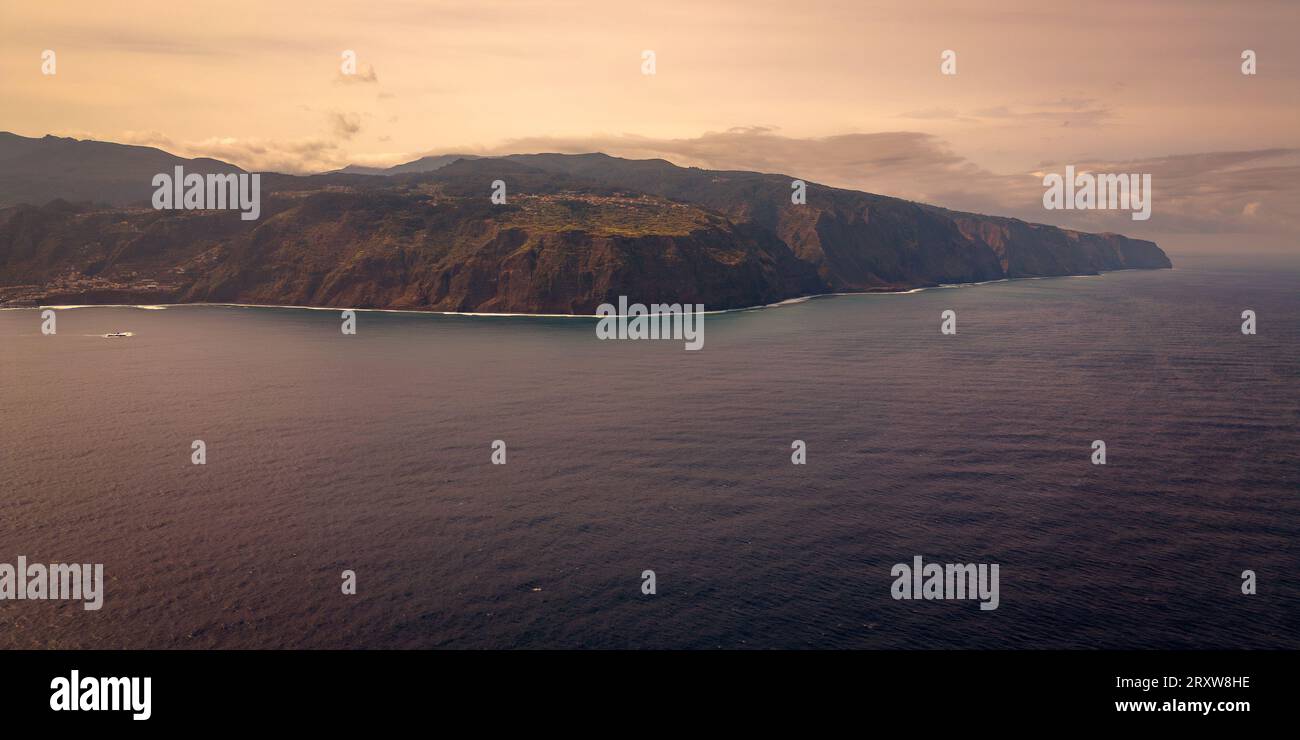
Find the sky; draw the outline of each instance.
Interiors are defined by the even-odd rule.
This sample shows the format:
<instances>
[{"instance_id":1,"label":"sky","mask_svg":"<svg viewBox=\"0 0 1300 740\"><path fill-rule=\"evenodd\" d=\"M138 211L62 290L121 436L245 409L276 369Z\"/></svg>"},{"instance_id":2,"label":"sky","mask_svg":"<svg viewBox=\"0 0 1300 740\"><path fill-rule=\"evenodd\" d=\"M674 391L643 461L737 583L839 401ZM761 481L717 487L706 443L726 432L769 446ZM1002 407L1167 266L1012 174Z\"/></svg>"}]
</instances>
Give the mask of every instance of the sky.
<instances>
[{"instance_id":1,"label":"sky","mask_svg":"<svg viewBox=\"0 0 1300 740\"><path fill-rule=\"evenodd\" d=\"M0 129L27 136L58 135L155 146L183 156L211 156L254 170L321 172L351 164L392 165L432 153L602 152L636 158L661 157L679 165L778 172L821 183L1088 230L1116 231L1186 248L1240 246L1300 250L1300 2L1198 0L1082 3L771 0L577 0L176 2L126 1L110 3L0 0ZM1145 223L1113 211L1047 211L1042 206L1043 175L1078 170L1152 174L1153 214ZM1256 52L1256 74L1242 74L1242 51ZM956 74L942 74L942 53L954 51ZM43 74L44 51L54 51L55 74ZM355 53L356 73L341 70L346 51ZM645 74L646 51L654 52L654 74Z\"/></svg>"}]
</instances>

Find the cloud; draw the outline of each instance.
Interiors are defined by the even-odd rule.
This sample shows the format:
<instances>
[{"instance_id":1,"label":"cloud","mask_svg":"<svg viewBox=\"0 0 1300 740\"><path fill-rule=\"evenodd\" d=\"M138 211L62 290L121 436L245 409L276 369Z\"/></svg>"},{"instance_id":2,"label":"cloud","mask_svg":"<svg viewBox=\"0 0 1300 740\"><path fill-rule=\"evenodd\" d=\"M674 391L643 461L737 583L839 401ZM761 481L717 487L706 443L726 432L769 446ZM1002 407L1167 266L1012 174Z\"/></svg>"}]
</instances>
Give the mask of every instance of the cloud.
<instances>
[{"instance_id":1,"label":"cloud","mask_svg":"<svg viewBox=\"0 0 1300 740\"><path fill-rule=\"evenodd\" d=\"M1097 105L1090 99L1075 99L1063 98L1052 102L1021 105L999 105L975 110L968 114L971 118L988 123L1029 124L1041 124L1051 126L1098 126L1109 122L1112 117L1112 109Z\"/></svg>"},{"instance_id":2,"label":"cloud","mask_svg":"<svg viewBox=\"0 0 1300 740\"><path fill-rule=\"evenodd\" d=\"M185 157L209 157L229 162L249 171L270 171L297 174L307 174L338 169L352 163L351 154L342 147L362 130L362 114L350 112L326 111L326 134L292 139L222 136L194 140L176 141L156 131L126 131L117 137L80 132L68 134L87 138L154 147Z\"/></svg>"},{"instance_id":3,"label":"cloud","mask_svg":"<svg viewBox=\"0 0 1300 740\"><path fill-rule=\"evenodd\" d=\"M347 165L347 154L340 147L337 140L322 138L305 138L291 141L268 139L225 137L214 137L207 139L183 143L176 153L192 157L205 156L229 162L251 171L270 171L302 174L332 170Z\"/></svg>"},{"instance_id":4,"label":"cloud","mask_svg":"<svg viewBox=\"0 0 1300 740\"><path fill-rule=\"evenodd\" d=\"M963 112L952 107L940 106L908 111L895 116L899 118L930 121L952 121L990 125L1017 126L1099 126L1109 123L1114 115L1109 107L1099 105L1094 98L1078 98L1062 97L1057 99L1023 104L1003 104L979 108Z\"/></svg>"},{"instance_id":5,"label":"cloud","mask_svg":"<svg viewBox=\"0 0 1300 740\"><path fill-rule=\"evenodd\" d=\"M1152 222L1166 231L1178 233L1266 233L1295 235L1300 232L1300 148L1271 148L1258 150L1196 153L1116 162L1082 162L1075 169L1086 168L1096 172L1131 172L1152 174L1153 206Z\"/></svg>"},{"instance_id":6,"label":"cloud","mask_svg":"<svg viewBox=\"0 0 1300 740\"><path fill-rule=\"evenodd\" d=\"M957 110L950 108L938 107L924 109L901 113L898 117L922 120L944 120L942 119L955 120L961 118Z\"/></svg>"},{"instance_id":7,"label":"cloud","mask_svg":"<svg viewBox=\"0 0 1300 740\"><path fill-rule=\"evenodd\" d=\"M360 115L353 113L344 113L332 111L328 114L331 130L334 135L340 139L347 140L352 138L361 130Z\"/></svg>"},{"instance_id":8,"label":"cloud","mask_svg":"<svg viewBox=\"0 0 1300 740\"><path fill-rule=\"evenodd\" d=\"M164 149L168 149L174 147L174 143L171 138L157 131L135 131L127 130L116 140L120 143L144 146L150 146Z\"/></svg>"}]
</instances>

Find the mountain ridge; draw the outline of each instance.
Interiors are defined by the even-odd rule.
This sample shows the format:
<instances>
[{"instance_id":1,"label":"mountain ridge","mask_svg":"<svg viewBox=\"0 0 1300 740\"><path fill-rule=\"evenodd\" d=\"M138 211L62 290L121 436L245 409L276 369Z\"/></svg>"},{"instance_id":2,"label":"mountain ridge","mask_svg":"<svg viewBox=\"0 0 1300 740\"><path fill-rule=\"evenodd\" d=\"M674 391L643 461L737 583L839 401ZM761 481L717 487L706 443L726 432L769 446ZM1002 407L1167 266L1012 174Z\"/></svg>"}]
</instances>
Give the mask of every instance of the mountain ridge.
<instances>
[{"instance_id":1,"label":"mountain ridge","mask_svg":"<svg viewBox=\"0 0 1300 740\"><path fill-rule=\"evenodd\" d=\"M305 176L262 173L262 218L244 223L234 211L155 211L132 189L119 187L99 205L62 199L0 208L0 305L73 303L245 303L480 312L585 314L623 294L646 303L703 303L709 309L740 308L822 293L884 291L1020 277L1091 274L1114 269L1171 267L1168 257L1152 242L1111 234L1091 234L1008 218L965 213L890 197L808 183L806 205L790 203L791 176L679 167L663 160L630 160L595 153L423 158L383 176L341 172ZM153 149L130 169L131 178L174 155ZM506 182L506 203L490 201L495 181ZM34 192L58 189L64 171ZM185 168L226 165L181 159ZM142 156L136 148L94 151Z\"/></svg>"}]
</instances>

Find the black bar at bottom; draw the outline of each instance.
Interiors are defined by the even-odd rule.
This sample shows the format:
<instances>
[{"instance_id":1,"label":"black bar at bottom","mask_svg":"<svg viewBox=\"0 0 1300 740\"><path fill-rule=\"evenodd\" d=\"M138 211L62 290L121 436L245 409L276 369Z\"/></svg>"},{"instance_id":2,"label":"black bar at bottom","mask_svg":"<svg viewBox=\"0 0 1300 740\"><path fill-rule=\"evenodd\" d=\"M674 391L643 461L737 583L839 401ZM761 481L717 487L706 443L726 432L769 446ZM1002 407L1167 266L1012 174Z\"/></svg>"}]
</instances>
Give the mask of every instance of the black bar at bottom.
<instances>
[{"instance_id":1,"label":"black bar at bottom","mask_svg":"<svg viewBox=\"0 0 1300 740\"><path fill-rule=\"evenodd\" d=\"M1134 723L1244 725L1287 717L1296 700L1295 652L1084 652L1080 651L754 652L645 652L103 651L8 651L0 654L0 709L6 721L36 720L43 727L124 723L134 727L247 728L271 722L303 727L399 727L404 724L462 720L494 727L513 720L534 731L609 716L652 727L690 717L761 726L770 721L896 718L908 727L1006 728L1105 723L1120 727ZM53 709L50 703L70 704L73 670L78 678L78 703L95 690L105 698L105 678L150 678L148 720L133 720L134 710ZM62 677L70 692L60 698L51 684ZM115 681L106 689L110 694L123 686Z\"/></svg>"}]
</instances>

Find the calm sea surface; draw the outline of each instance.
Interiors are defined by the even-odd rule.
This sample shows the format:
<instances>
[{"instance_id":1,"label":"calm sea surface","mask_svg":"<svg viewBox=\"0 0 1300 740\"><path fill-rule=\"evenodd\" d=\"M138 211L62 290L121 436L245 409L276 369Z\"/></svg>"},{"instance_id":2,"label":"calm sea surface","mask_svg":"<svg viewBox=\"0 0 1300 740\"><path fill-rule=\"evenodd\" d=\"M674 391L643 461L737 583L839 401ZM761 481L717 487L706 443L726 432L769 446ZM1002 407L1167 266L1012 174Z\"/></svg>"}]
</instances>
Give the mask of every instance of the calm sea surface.
<instances>
[{"instance_id":1,"label":"calm sea surface","mask_svg":"<svg viewBox=\"0 0 1300 740\"><path fill-rule=\"evenodd\" d=\"M0 601L0 648L496 647L863 648L1300 648L1300 258L1174 256L1177 269L999 283L905 294L839 297L706 318L704 350L687 353L679 341L597 341L592 320L358 313L358 334L343 336L337 311L238 307L86 308L59 311L57 336L41 336L38 310L0 311L0 561L101 562L107 573L105 607L94 613L68 602ZM982 612L975 601L894 601L890 568L917 555L938 563L1000 563L1000 608ZM940 312L957 311L958 335L940 335ZM1239 332L1244 309L1258 312L1258 336ZM808 465L790 464L794 439L807 441ZM341 594L341 571L357 572L358 595ZM207 442L207 465L190 464L192 440ZM1256 571L1258 595L1241 594L1241 572ZM1089 463L1096 438L1107 442L1107 466ZM655 570L658 594L641 595L641 572ZM492 465L491 444L507 443L507 465Z\"/></svg>"}]
</instances>

